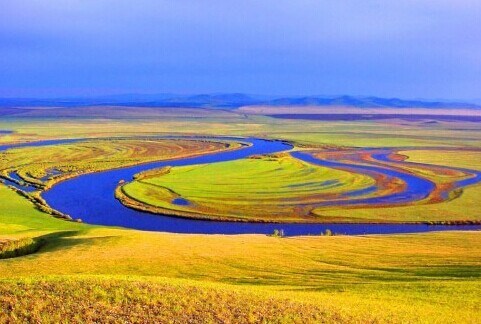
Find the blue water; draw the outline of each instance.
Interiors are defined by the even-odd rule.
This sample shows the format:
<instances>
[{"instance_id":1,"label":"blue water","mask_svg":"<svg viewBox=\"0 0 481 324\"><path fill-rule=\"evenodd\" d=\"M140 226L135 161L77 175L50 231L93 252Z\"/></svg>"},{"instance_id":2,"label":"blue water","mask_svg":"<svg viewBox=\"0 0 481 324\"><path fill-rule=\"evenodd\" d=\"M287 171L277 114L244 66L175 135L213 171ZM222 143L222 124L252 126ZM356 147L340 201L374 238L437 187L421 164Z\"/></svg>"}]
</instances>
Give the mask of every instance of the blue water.
<instances>
[{"instance_id":1,"label":"blue water","mask_svg":"<svg viewBox=\"0 0 481 324\"><path fill-rule=\"evenodd\" d=\"M23 182L23 179L15 172L10 172L8 176L12 179L17 180L15 181Z\"/></svg>"},{"instance_id":2,"label":"blue water","mask_svg":"<svg viewBox=\"0 0 481 324\"><path fill-rule=\"evenodd\" d=\"M15 182L6 179L2 179L0 180L4 182L3 183L9 186L11 186L28 193L38 190L36 187L25 185L21 185Z\"/></svg>"},{"instance_id":3,"label":"blue water","mask_svg":"<svg viewBox=\"0 0 481 324\"><path fill-rule=\"evenodd\" d=\"M131 180L133 175L142 171L165 166L181 166L234 160L258 154L269 154L289 150L293 147L286 142L264 140L252 138L247 139L237 138L241 142L248 142L253 144L234 151L209 154L203 156L151 163L126 168L83 175L60 183L44 193L43 196L51 207L55 209L91 224L126 227L142 230L185 233L220 234L244 234L248 233L269 234L276 229L283 229L286 235L317 235L329 229L335 233L352 235L373 234L409 233L448 230L481 230L481 225L462 225L450 226L440 225L432 226L421 224L283 224L261 223L243 223L212 221L204 221L149 214L124 207L114 196L114 191L120 180ZM421 193L423 189L429 191L431 187L424 183L420 190L416 190L417 181L408 179L414 193L418 196L425 196L427 192ZM77 140L60 140L58 141L44 141L21 146L33 146L50 145L76 141ZM405 180L405 174L399 174L400 178ZM6 148L0 146L0 151ZM11 144L8 148L14 148Z\"/></svg>"},{"instance_id":4,"label":"blue water","mask_svg":"<svg viewBox=\"0 0 481 324\"><path fill-rule=\"evenodd\" d=\"M23 180L16 172L12 172L7 175L12 179L18 182L11 181L6 179L1 179L3 180L5 184L12 186L25 192L33 192L39 189L34 186L30 185Z\"/></svg>"},{"instance_id":5,"label":"blue water","mask_svg":"<svg viewBox=\"0 0 481 324\"><path fill-rule=\"evenodd\" d=\"M62 174L62 172L58 170L54 169L49 169L51 170L47 170L47 172L45 176L39 179L42 181L46 181L53 177L57 176Z\"/></svg>"},{"instance_id":6,"label":"blue water","mask_svg":"<svg viewBox=\"0 0 481 324\"><path fill-rule=\"evenodd\" d=\"M451 190L461 188L481 182L481 172L474 170L467 169L463 168L454 168L450 167L449 169L456 170L468 174L473 175L465 179L454 182ZM389 157L391 153L385 153L373 154L372 157L378 161L389 162L393 162ZM404 164L422 165L432 167L432 165L420 163L406 162L401 162ZM443 197L446 198L448 197Z\"/></svg>"},{"instance_id":7,"label":"blue water","mask_svg":"<svg viewBox=\"0 0 481 324\"><path fill-rule=\"evenodd\" d=\"M174 204L180 206L186 206L190 205L190 202L187 200L183 198L176 198L172 200L172 204Z\"/></svg>"},{"instance_id":8,"label":"blue water","mask_svg":"<svg viewBox=\"0 0 481 324\"><path fill-rule=\"evenodd\" d=\"M412 175L408 173L400 172L390 168L377 166L357 165L348 164L332 161L318 159L310 154L303 152L293 152L292 156L304 161L314 164L337 169L350 169L357 173L370 174L382 174L391 178L401 179L406 185L406 189L400 192L372 197L333 201L328 201L318 204L318 206L343 206L366 205L372 206L381 205L391 205L407 203L424 199L435 189L435 184L428 180ZM363 195L375 192L377 188L369 187L354 192L357 195ZM349 192L350 197L353 197L353 192Z\"/></svg>"},{"instance_id":9,"label":"blue water","mask_svg":"<svg viewBox=\"0 0 481 324\"><path fill-rule=\"evenodd\" d=\"M55 140L47 140L32 142L27 142L23 143L15 144L0 145L0 151L2 151L15 148L30 147L36 147L52 145L63 144L79 142L79 141L83 141L83 139L59 139Z\"/></svg>"}]
</instances>

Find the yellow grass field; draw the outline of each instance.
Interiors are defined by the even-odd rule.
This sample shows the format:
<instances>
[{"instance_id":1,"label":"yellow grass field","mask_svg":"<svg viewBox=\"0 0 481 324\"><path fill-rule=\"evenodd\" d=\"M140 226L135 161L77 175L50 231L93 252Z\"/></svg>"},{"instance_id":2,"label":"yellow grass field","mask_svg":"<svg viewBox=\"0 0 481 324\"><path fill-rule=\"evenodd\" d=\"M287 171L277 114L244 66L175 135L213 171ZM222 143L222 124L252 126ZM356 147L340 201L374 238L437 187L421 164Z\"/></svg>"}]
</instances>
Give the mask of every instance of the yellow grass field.
<instances>
[{"instance_id":1,"label":"yellow grass field","mask_svg":"<svg viewBox=\"0 0 481 324\"><path fill-rule=\"evenodd\" d=\"M93 226L58 220L34 210L29 202L4 187L0 187L0 196L5 203L0 207L1 238L10 240L28 237L46 237L46 242L37 253L0 261L0 290L5 292L0 299L1 319L35 319L52 320L67 316L79 319L94 319L107 314L119 314L117 319L146 320L180 312L197 321L213 320L224 317L231 321L241 315L241 322L254 322L263 318L275 322L311 322L335 320L340 322L363 321L393 322L412 321L433 321L474 322L480 315L478 296L481 292L480 271L481 267L480 232L463 232L357 237L339 236L278 238L259 235L188 235L142 232ZM222 303L222 307L207 307L197 301L212 298ZM142 307L149 309L144 314L134 307ZM124 309L132 299L134 309ZM169 306L163 313L158 303ZM169 293L158 295L153 293L165 290ZM49 288L36 293L43 286Z\"/></svg>"}]
</instances>

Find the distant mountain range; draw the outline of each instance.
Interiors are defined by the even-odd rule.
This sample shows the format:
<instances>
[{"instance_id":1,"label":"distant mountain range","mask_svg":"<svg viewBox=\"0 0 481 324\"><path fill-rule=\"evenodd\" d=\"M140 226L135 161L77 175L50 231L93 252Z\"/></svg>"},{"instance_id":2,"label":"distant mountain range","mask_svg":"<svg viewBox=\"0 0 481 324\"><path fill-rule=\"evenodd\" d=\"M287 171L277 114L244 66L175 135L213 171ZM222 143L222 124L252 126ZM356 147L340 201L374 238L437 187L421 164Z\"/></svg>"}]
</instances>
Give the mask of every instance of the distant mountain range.
<instances>
[{"instance_id":1,"label":"distant mountain range","mask_svg":"<svg viewBox=\"0 0 481 324\"><path fill-rule=\"evenodd\" d=\"M153 95L131 94L117 95L87 98L64 98L42 99L20 98L0 98L0 107L51 107L60 106L67 107L113 105L120 106L163 107L192 107L232 109L244 106L258 105L275 106L342 106L364 108L410 108L414 107L421 108L462 108L481 109L481 104L462 102L419 100L407 100L395 98L367 97L359 96L295 96L283 97L255 96L238 93L230 93L228 94L207 94L191 95L159 94Z\"/></svg>"}]
</instances>

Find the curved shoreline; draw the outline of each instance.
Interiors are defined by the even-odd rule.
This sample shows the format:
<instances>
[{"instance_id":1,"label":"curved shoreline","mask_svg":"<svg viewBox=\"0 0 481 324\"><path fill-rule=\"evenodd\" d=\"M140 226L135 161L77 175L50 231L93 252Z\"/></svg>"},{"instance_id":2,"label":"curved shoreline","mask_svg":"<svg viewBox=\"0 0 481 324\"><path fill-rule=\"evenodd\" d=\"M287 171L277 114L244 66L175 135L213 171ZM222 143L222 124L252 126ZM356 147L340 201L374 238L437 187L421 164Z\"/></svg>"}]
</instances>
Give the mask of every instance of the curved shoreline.
<instances>
[{"instance_id":1,"label":"curved shoreline","mask_svg":"<svg viewBox=\"0 0 481 324\"><path fill-rule=\"evenodd\" d=\"M141 203L125 194L122 190L122 186L120 183L115 190L115 197L121 204L127 208L149 214L185 219L203 221L239 223L273 224L283 225L286 224L311 224L324 225L328 224L345 225L402 225L426 225L433 226L442 225L449 226L464 225L468 226L473 225L481 225L481 220L463 220L441 221L414 221L398 222L394 221L376 222L372 221L360 222L335 222L331 221L327 222L323 222L320 220L314 220L311 222L306 221L305 219L289 221L279 221L268 219L251 218L247 219L235 219L227 217L207 215L205 216L193 213L188 215L187 212L179 212L175 210L169 210L162 208Z\"/></svg>"},{"instance_id":2,"label":"curved shoreline","mask_svg":"<svg viewBox=\"0 0 481 324\"><path fill-rule=\"evenodd\" d=\"M37 209L54 217L69 221L82 222L82 218L75 218L65 213L51 207L42 196L43 193L59 183L73 179L84 175L122 169L130 167L141 166L147 164L159 162L157 159L152 161L143 161L125 166L121 166L105 170L98 170L86 172L77 172L60 175L54 179L43 184L39 184L30 182L21 178L17 179L11 177L11 173L6 176L0 173L0 184L2 183L15 192L29 200L34 204ZM213 154L241 149L252 144L246 142L238 141L234 143L222 140L230 139L227 137L219 137L214 140L213 137L202 137L196 138L189 136L181 136L177 137L165 136L145 136L132 138L126 137L100 138L89 138L59 139L45 140L33 142L28 142L17 144L11 144L0 146L0 152L10 149L29 147L35 147L66 144L82 142L86 142L94 140L124 140L161 139L203 141L215 141L229 146L225 149L211 152L201 153L197 153L189 155L164 159L160 161L169 161L181 159L192 158L209 154ZM231 147L231 144L238 144L238 147Z\"/></svg>"},{"instance_id":3,"label":"curved shoreline","mask_svg":"<svg viewBox=\"0 0 481 324\"><path fill-rule=\"evenodd\" d=\"M388 162L419 166L426 166L471 173L473 177L460 181L455 181L452 186L447 186L442 193L446 196L445 201L453 199L451 193L456 193L455 197L460 195L459 191L465 186L475 184L481 181L481 172L471 170L410 162L400 161L389 158L392 154L397 154L397 149L360 149L361 153L371 151L368 156L374 160L372 164L341 163L334 160L324 160L316 157L309 152L290 152L291 156L308 163L343 170L348 170L356 173L369 174L374 177L377 172L383 176L389 175L398 181L402 180L406 183L401 190L386 194L382 194L382 190L379 185L341 194L339 199L322 201L318 203L304 204L312 206L313 211L325 206L335 206L351 208L374 208L404 206L408 206L416 202L427 204L434 203L431 196L441 190L436 183L423 177L397 166L378 162ZM266 217L262 218L254 217L244 218L227 214L217 214L197 212L196 210L189 211L152 205L129 195L122 187L130 182L123 182L115 188L115 197L126 207L139 211L158 215L198 220L217 221L240 223L306 224L415 224L438 225L481 225L481 219L467 220L435 220L405 221L369 221L357 222L322 220L322 212L312 214L312 219L305 218L292 219L286 218L278 219ZM144 171L134 176L134 181L138 175L148 171ZM356 162L369 162L362 160L356 160ZM351 155L357 152L349 151ZM380 195L374 196L378 191Z\"/></svg>"},{"instance_id":4,"label":"curved shoreline","mask_svg":"<svg viewBox=\"0 0 481 324\"><path fill-rule=\"evenodd\" d=\"M151 214L127 208L114 198L114 193L120 179L131 179L133 175L141 171L164 166L176 166L209 163L233 160L256 154L269 154L289 150L293 147L284 141L268 140L262 140L253 138L204 136L203 139L235 140L251 142L251 146L228 152L217 153L188 158L145 163L138 165L80 175L61 182L44 192L42 196L52 208L81 219L87 223L100 225L125 227L143 230L186 233L221 234L240 234L249 233L270 234L275 229L283 229L287 235L316 235L329 228L336 233L357 235L362 234L375 234L408 233L447 230L471 230L481 229L478 225L458 225L458 222L449 222L457 225L439 225L433 226L426 223L382 223L378 222L348 223L332 221L328 223L282 223L222 222L211 220L198 220ZM433 225L438 223L428 222Z\"/></svg>"},{"instance_id":5,"label":"curved shoreline","mask_svg":"<svg viewBox=\"0 0 481 324\"><path fill-rule=\"evenodd\" d=\"M233 148L229 147L223 150L201 153L197 153L189 155L156 160L135 162L124 166L119 166L104 170L99 170L84 172L79 171L65 174L61 174L52 180L48 181L43 184L34 183L23 179L13 179L10 174L6 176L0 174L0 182L3 180L8 185L12 186L16 189L26 193L30 193L30 191L24 190L30 187L35 192L36 190L45 191L60 183L83 175L109 171L116 170L153 163L165 161L173 161L175 160L203 156L207 154L213 154L240 149L244 146L249 146L249 143L239 142L235 142L240 146ZM28 147L48 146L50 145L74 143L95 140L108 140L112 139L117 140L168 139L177 139L197 141L207 141L213 137L202 137L199 139L195 139L188 136L184 138L180 137L162 137L154 136L150 137L138 137L132 138L124 137L102 138L87 138L69 139L47 140L43 141L22 143L17 145L11 144L3 146L0 146L0 152L10 149ZM230 145L232 143L226 142L217 142ZM24 186L19 182L25 182ZM219 141L225 138L218 138Z\"/></svg>"}]
</instances>

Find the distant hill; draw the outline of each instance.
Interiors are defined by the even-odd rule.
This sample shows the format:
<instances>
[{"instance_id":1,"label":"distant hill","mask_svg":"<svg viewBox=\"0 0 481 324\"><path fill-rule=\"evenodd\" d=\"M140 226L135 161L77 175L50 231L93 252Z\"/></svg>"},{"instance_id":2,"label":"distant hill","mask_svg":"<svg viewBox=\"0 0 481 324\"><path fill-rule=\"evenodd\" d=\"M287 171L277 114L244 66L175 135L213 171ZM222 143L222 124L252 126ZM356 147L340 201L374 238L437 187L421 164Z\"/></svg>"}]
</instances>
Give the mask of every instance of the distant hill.
<instances>
[{"instance_id":1,"label":"distant hill","mask_svg":"<svg viewBox=\"0 0 481 324\"><path fill-rule=\"evenodd\" d=\"M307 97L281 98L272 100L266 105L277 106L342 106L364 108L410 108L414 107L421 108L457 108L461 107L466 108L481 108L480 106L473 103L459 102L430 101L416 100L406 100L395 98L366 97L346 96L326 97L306 96Z\"/></svg>"},{"instance_id":2,"label":"distant hill","mask_svg":"<svg viewBox=\"0 0 481 324\"><path fill-rule=\"evenodd\" d=\"M215 108L235 108L247 105L258 104L264 103L266 101L243 94L235 94L210 94L188 95L161 94L155 95L141 95L133 94L117 95L87 98L58 98L46 99L24 98L0 98L0 107L68 107L91 106L128 106L151 107L192 107Z\"/></svg>"},{"instance_id":3,"label":"distant hill","mask_svg":"<svg viewBox=\"0 0 481 324\"><path fill-rule=\"evenodd\" d=\"M0 107L54 107L58 106L65 107L98 106L105 105L151 107L192 107L232 109L244 106L260 105L271 106L341 106L363 108L408 108L412 107L423 108L460 108L481 109L481 105L468 102L435 101L421 100L407 100L395 98L368 97L356 96L308 96L274 97L253 96L240 93L229 93L227 94L205 94L191 95L159 94L153 95L131 94L117 95L87 98L64 98L42 99L20 98L0 98Z\"/></svg>"}]
</instances>

